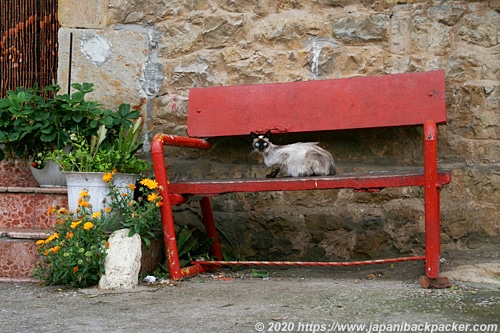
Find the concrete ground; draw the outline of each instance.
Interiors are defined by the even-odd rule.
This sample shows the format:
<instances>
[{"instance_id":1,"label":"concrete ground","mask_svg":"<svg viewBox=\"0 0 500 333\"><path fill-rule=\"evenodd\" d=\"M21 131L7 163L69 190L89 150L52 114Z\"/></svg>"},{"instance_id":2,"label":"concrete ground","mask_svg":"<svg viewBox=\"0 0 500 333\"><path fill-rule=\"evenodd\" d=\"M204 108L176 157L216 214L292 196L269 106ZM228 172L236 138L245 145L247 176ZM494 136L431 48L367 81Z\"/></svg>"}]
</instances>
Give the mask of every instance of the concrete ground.
<instances>
[{"instance_id":1,"label":"concrete ground","mask_svg":"<svg viewBox=\"0 0 500 333\"><path fill-rule=\"evenodd\" d=\"M444 253L445 263L441 269L452 277L452 287L447 289L422 289L418 281L424 270L422 261L360 267L322 268L264 268L269 274L268 278L252 277L251 268L236 272L222 270L173 283L143 285L128 291L112 291L93 288L79 290L62 287L45 287L30 283L9 282L0 284L0 331L4 333L25 332L93 332L271 332L500 332L500 249L495 246L483 246L478 249Z\"/></svg>"}]
</instances>

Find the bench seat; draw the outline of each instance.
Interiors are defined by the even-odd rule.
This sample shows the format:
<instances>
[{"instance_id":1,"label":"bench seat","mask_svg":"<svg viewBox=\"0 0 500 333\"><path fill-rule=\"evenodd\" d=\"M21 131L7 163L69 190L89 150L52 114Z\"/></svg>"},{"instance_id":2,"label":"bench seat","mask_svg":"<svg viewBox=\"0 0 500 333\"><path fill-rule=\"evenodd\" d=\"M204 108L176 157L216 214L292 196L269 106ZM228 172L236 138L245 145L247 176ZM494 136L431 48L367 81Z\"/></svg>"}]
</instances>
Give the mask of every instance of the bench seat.
<instances>
[{"instance_id":1,"label":"bench seat","mask_svg":"<svg viewBox=\"0 0 500 333\"><path fill-rule=\"evenodd\" d=\"M376 191L388 187L424 186L425 182L423 168L416 169L360 172L350 173L340 173L334 176L312 177L257 178L249 179L232 179L228 178L208 180L190 181L171 181L169 185L169 190L171 194L191 195L202 196L211 196L236 192L292 191L305 190L337 189L348 188L356 190ZM451 171L439 169L437 175L437 183L441 185L448 184L451 180Z\"/></svg>"}]
</instances>

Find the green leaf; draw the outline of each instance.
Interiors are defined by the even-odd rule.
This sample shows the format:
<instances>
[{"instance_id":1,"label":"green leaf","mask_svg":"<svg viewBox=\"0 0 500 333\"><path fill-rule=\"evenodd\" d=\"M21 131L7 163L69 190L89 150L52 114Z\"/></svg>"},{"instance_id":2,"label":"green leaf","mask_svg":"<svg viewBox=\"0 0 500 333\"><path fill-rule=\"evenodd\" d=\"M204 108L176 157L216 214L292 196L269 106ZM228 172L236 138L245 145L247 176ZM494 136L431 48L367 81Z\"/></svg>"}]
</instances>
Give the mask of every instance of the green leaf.
<instances>
[{"instance_id":1,"label":"green leaf","mask_svg":"<svg viewBox=\"0 0 500 333\"><path fill-rule=\"evenodd\" d=\"M73 117L72 118L75 122L80 123L82 121L83 117L83 115L81 114L75 114L71 116Z\"/></svg>"},{"instance_id":2,"label":"green leaf","mask_svg":"<svg viewBox=\"0 0 500 333\"><path fill-rule=\"evenodd\" d=\"M51 134L43 134L40 136L40 140L44 142L51 142L55 140L57 133L55 132Z\"/></svg>"},{"instance_id":3,"label":"green leaf","mask_svg":"<svg viewBox=\"0 0 500 333\"><path fill-rule=\"evenodd\" d=\"M269 273L268 272L264 270L260 270L252 269L251 272L252 277L255 278L265 278L269 277Z\"/></svg>"},{"instance_id":4,"label":"green leaf","mask_svg":"<svg viewBox=\"0 0 500 333\"><path fill-rule=\"evenodd\" d=\"M17 94L17 99L19 103L24 103L26 100L26 94L23 92L21 92Z\"/></svg>"}]
</instances>

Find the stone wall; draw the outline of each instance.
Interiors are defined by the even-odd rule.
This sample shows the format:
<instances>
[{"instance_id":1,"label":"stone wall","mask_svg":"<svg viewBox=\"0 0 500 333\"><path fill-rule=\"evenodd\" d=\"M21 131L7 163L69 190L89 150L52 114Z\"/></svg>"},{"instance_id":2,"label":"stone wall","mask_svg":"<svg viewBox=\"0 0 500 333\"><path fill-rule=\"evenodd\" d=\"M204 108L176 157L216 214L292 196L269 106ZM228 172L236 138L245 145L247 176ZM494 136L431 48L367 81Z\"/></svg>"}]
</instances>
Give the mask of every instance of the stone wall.
<instances>
[{"instance_id":1,"label":"stone wall","mask_svg":"<svg viewBox=\"0 0 500 333\"><path fill-rule=\"evenodd\" d=\"M94 82L97 88L93 96L111 108L124 101L142 111L147 120L146 143L157 132L185 135L188 91L192 87L309 80L433 70L445 70L448 126L440 126L439 153L441 166L453 168L453 182L442 190L442 239L445 247L477 246L485 242L496 242L500 233L498 214L500 210L500 158L499 19L500 1L338 0L171 0L60 0L60 44L59 81L64 88L68 81L70 38L72 33L72 82ZM421 253L423 248L423 193L421 188L385 189L378 194L358 193L348 190L224 195L213 199L216 219L237 249L240 256L249 259L279 259L322 260L383 257L390 254ZM341 172L385 168L401 165L422 165L422 128L405 128L314 134L276 136L275 141L282 143L304 140L318 141L334 155ZM262 176L267 172L258 159L250 154L250 138L220 138L214 140L214 148L208 152L168 149L167 157L173 177L247 177ZM176 218L182 223L200 224L198 207L189 206L177 209Z\"/></svg>"}]
</instances>

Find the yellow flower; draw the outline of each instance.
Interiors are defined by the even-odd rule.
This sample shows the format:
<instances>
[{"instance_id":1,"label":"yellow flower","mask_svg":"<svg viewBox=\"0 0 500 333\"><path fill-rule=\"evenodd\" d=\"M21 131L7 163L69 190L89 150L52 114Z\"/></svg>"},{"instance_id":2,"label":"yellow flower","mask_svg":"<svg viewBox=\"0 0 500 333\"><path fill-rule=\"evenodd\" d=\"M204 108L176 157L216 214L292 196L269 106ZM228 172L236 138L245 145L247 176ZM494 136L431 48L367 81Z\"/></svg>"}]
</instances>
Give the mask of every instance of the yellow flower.
<instances>
[{"instance_id":1,"label":"yellow flower","mask_svg":"<svg viewBox=\"0 0 500 333\"><path fill-rule=\"evenodd\" d=\"M92 218L99 218L97 217L101 216L101 212L99 211L100 212L95 212L92 214Z\"/></svg>"},{"instance_id":2,"label":"yellow flower","mask_svg":"<svg viewBox=\"0 0 500 333\"><path fill-rule=\"evenodd\" d=\"M135 190L136 188L135 184L130 183L129 186L129 187L131 190Z\"/></svg>"},{"instance_id":3,"label":"yellow flower","mask_svg":"<svg viewBox=\"0 0 500 333\"><path fill-rule=\"evenodd\" d=\"M89 195L88 191L84 190L82 190L79 195L81 199L82 198L89 197Z\"/></svg>"},{"instance_id":4,"label":"yellow flower","mask_svg":"<svg viewBox=\"0 0 500 333\"><path fill-rule=\"evenodd\" d=\"M86 222L83 227L85 230L90 230L94 226L92 222Z\"/></svg>"},{"instance_id":5,"label":"yellow flower","mask_svg":"<svg viewBox=\"0 0 500 333\"><path fill-rule=\"evenodd\" d=\"M64 208L60 208L58 211L59 214L63 214L67 213L67 209L63 207Z\"/></svg>"},{"instance_id":6,"label":"yellow flower","mask_svg":"<svg viewBox=\"0 0 500 333\"><path fill-rule=\"evenodd\" d=\"M51 235L45 240L45 244L46 244L59 237L59 233L55 232L57 233L55 233Z\"/></svg>"},{"instance_id":7,"label":"yellow flower","mask_svg":"<svg viewBox=\"0 0 500 333\"><path fill-rule=\"evenodd\" d=\"M41 245L45 243L45 240L39 240L35 243L38 245Z\"/></svg>"},{"instance_id":8,"label":"yellow flower","mask_svg":"<svg viewBox=\"0 0 500 333\"><path fill-rule=\"evenodd\" d=\"M144 179L140 181L140 185L141 184L152 190L157 188L158 187L158 183L154 180L152 180L148 178L144 178Z\"/></svg>"},{"instance_id":9,"label":"yellow flower","mask_svg":"<svg viewBox=\"0 0 500 333\"><path fill-rule=\"evenodd\" d=\"M111 173L105 173L102 178L104 182L108 182L112 180L113 176L113 174Z\"/></svg>"},{"instance_id":10,"label":"yellow flower","mask_svg":"<svg viewBox=\"0 0 500 333\"><path fill-rule=\"evenodd\" d=\"M152 193L148 195L147 200L151 202L153 202L157 200L159 196L158 195L157 193Z\"/></svg>"},{"instance_id":11,"label":"yellow flower","mask_svg":"<svg viewBox=\"0 0 500 333\"><path fill-rule=\"evenodd\" d=\"M81 220L79 221L72 222L70 227L73 229L77 228L82 222Z\"/></svg>"}]
</instances>

